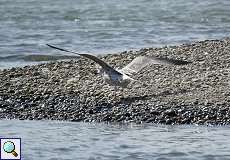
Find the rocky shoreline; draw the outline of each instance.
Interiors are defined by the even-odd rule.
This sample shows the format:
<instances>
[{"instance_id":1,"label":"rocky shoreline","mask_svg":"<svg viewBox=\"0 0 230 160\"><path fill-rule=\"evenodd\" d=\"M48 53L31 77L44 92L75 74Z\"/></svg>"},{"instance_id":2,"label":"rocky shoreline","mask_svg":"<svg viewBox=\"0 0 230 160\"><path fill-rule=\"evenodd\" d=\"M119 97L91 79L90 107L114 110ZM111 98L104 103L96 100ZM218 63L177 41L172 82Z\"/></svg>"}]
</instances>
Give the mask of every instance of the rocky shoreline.
<instances>
[{"instance_id":1,"label":"rocky shoreline","mask_svg":"<svg viewBox=\"0 0 230 160\"><path fill-rule=\"evenodd\" d=\"M118 68L123 66L130 62L134 57L141 55L152 55L183 60L192 61L192 63L184 66L172 66L152 65L147 67L134 77L138 81L133 83L126 89L120 89L114 97L113 88L103 82L102 78L97 73L95 63L89 60L81 59L66 61L52 62L45 64L0 70L0 119L40 120L43 119L94 122L150 123L173 124L212 124L223 125L230 124L230 38L226 38L221 40L208 40L184 45L159 48L147 48L136 51L128 51L117 54L102 56L100 57L113 66Z\"/></svg>"}]
</instances>

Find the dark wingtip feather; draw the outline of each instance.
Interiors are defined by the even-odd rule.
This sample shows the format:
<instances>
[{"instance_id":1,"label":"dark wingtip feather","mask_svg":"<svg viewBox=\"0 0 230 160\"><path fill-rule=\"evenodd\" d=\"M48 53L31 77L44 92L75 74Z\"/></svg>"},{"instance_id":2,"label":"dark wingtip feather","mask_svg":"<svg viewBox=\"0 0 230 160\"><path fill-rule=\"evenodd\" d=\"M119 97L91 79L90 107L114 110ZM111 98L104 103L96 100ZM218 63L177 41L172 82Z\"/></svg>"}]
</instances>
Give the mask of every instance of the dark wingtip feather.
<instances>
[{"instance_id":1,"label":"dark wingtip feather","mask_svg":"<svg viewBox=\"0 0 230 160\"><path fill-rule=\"evenodd\" d=\"M173 64L178 65L184 65L192 63L193 62L181 60L171 60Z\"/></svg>"},{"instance_id":2,"label":"dark wingtip feather","mask_svg":"<svg viewBox=\"0 0 230 160\"><path fill-rule=\"evenodd\" d=\"M52 45L49 44L45 44L48 46L55 49L67 52L70 52L66 50Z\"/></svg>"},{"instance_id":3,"label":"dark wingtip feather","mask_svg":"<svg viewBox=\"0 0 230 160\"><path fill-rule=\"evenodd\" d=\"M167 63L170 63L176 65L184 65L192 63L193 62L188 61L173 59L171 59L163 57L154 57L157 59L163 61Z\"/></svg>"}]
</instances>

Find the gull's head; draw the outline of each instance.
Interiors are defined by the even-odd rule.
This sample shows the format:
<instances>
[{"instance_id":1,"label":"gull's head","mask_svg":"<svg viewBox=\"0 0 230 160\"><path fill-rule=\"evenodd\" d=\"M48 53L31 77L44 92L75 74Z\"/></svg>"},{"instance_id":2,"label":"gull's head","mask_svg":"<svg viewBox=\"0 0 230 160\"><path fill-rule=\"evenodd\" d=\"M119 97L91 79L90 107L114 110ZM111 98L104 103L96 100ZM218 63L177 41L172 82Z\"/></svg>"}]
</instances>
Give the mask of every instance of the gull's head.
<instances>
[{"instance_id":1,"label":"gull's head","mask_svg":"<svg viewBox=\"0 0 230 160\"><path fill-rule=\"evenodd\" d=\"M100 67L101 68L97 68L97 73L100 75L104 75L105 71Z\"/></svg>"},{"instance_id":2,"label":"gull's head","mask_svg":"<svg viewBox=\"0 0 230 160\"><path fill-rule=\"evenodd\" d=\"M98 65L95 65L96 73L100 75L103 75L104 73L104 71L102 67Z\"/></svg>"}]
</instances>

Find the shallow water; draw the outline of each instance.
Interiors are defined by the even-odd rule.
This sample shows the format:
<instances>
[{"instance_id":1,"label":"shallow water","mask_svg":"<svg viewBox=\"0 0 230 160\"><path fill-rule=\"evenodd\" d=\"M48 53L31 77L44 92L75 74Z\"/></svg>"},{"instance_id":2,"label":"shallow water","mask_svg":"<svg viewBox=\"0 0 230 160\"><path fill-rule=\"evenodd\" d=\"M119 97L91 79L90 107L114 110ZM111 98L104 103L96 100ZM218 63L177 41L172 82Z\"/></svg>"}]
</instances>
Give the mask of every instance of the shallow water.
<instances>
[{"instance_id":1,"label":"shallow water","mask_svg":"<svg viewBox=\"0 0 230 160\"><path fill-rule=\"evenodd\" d=\"M29 64L33 64L33 60L26 57L28 55L40 54L51 55L64 54L45 46L46 43L54 44L81 52L89 52L97 54L112 53L129 49L137 49L145 47L155 47L159 46L185 43L198 40L222 38L229 36L230 30L230 0L217 1L203 0L204 1L196 0L192 1L182 0L163 0L159 1L139 0L128 0L124 1L120 0L99 0L67 0L41 0L37 1L33 0L0 0L0 36L0 68L4 68Z\"/></svg>"},{"instance_id":2,"label":"shallow water","mask_svg":"<svg viewBox=\"0 0 230 160\"><path fill-rule=\"evenodd\" d=\"M23 159L27 160L36 160L43 159L50 160L59 159L57 160L65 159L72 160L81 159L96 160L100 159L102 160L106 159L115 160L121 159L132 160L151 160L155 159L160 160L174 159L176 160L185 159L214 160L230 159L230 130L229 126L225 127L186 126L145 125L144 124L140 125L128 124L130 125L83 123L77 123L53 121L29 121L7 120L0 120L0 137L22 137L22 151Z\"/></svg>"}]
</instances>

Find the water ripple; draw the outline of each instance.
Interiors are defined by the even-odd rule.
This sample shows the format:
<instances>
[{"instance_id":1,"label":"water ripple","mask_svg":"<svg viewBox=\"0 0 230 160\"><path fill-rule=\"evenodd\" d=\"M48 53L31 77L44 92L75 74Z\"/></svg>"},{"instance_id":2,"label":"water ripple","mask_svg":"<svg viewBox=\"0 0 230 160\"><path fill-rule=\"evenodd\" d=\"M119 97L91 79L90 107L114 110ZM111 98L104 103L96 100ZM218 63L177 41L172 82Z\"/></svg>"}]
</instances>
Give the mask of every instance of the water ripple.
<instances>
[{"instance_id":1,"label":"water ripple","mask_svg":"<svg viewBox=\"0 0 230 160\"><path fill-rule=\"evenodd\" d=\"M230 155L229 138L230 134L229 130L229 126L222 127L188 126L175 126L153 125L135 125L97 124L77 123L53 121L28 121L6 120L1 120L0 125L1 130L0 133L1 137L22 137L23 155L24 159L40 159L41 157L44 159L122 159L148 159L204 159L229 159Z\"/></svg>"},{"instance_id":2,"label":"water ripple","mask_svg":"<svg viewBox=\"0 0 230 160\"><path fill-rule=\"evenodd\" d=\"M0 56L9 57L13 55L20 56L27 54L39 53L52 55L56 55L57 51L51 50L43 44L50 43L55 44L82 52L101 53L113 53L130 49L136 49L146 47L156 47L166 45L171 45L190 42L190 41L221 38L229 36L230 30L230 23L229 0L223 0L219 2L206 0L202 1L195 0L195 1L178 0L172 1L166 0L158 1L138 0L140 1L130 0L125 1L117 0L109 0L111 1L102 0L98 1L94 0L70 0L67 2L63 0L52 1L50 0L42 1L28 0L8 0L10 1L1 0L0 5L0 20L1 26L0 31L1 37ZM16 59L19 63L15 63L9 59L9 63L0 62L0 66L7 67L11 61L13 65L33 63L33 61L23 61Z\"/></svg>"}]
</instances>

